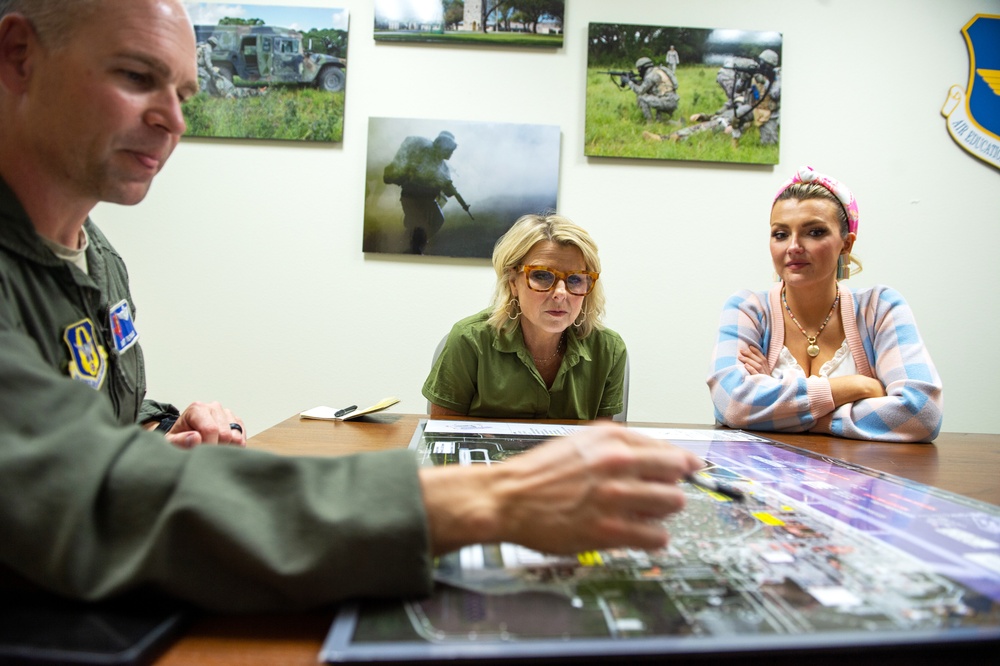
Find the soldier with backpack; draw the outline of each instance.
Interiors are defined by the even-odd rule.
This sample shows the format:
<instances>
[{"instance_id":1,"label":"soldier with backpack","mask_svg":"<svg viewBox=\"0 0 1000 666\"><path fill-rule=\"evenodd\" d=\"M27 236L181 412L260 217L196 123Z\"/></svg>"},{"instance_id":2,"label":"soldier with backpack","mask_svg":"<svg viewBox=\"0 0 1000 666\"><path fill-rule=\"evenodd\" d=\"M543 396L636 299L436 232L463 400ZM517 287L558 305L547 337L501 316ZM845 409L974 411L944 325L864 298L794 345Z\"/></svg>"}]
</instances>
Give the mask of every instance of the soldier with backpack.
<instances>
[{"instance_id":1,"label":"soldier with backpack","mask_svg":"<svg viewBox=\"0 0 1000 666\"><path fill-rule=\"evenodd\" d=\"M689 117L692 124L666 135L644 132L642 137L651 141L683 141L695 134L708 131L723 132L732 135L734 147L738 146L739 139L752 127L758 127L762 146L778 144L780 119L780 69L776 52L766 48L755 61L745 58L735 58L720 69L716 80L727 96L725 104L713 114L698 113Z\"/></svg>"},{"instance_id":2,"label":"soldier with backpack","mask_svg":"<svg viewBox=\"0 0 1000 666\"><path fill-rule=\"evenodd\" d=\"M665 67L655 65L649 57L641 57L634 63L642 80L638 83L622 76L622 84L626 83L637 96L637 103L647 122L652 122L655 118L658 122L664 114L668 120L677 108L679 101L679 97L677 93L678 83L675 75Z\"/></svg>"},{"instance_id":3,"label":"soldier with backpack","mask_svg":"<svg viewBox=\"0 0 1000 666\"><path fill-rule=\"evenodd\" d=\"M452 132L443 131L432 141L424 137L410 136L404 140L392 161L384 170L383 179L385 183L399 185L402 189L400 200L404 215L404 226L409 234L410 252L414 254L422 254L431 236L438 232L443 224L444 218L441 208L446 202L448 197L454 197L468 214L469 206L454 187L446 161L450 159L458 145Z\"/></svg>"}]
</instances>

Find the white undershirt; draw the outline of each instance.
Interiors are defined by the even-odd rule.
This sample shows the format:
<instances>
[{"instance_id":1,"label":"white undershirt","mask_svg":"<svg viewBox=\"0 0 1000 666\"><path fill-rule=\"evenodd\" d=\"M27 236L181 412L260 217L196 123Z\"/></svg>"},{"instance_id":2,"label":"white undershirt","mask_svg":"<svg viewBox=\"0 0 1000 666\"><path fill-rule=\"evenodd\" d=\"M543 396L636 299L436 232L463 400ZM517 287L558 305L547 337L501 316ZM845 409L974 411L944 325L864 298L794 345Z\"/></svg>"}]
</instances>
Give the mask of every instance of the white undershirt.
<instances>
[{"instance_id":1,"label":"white undershirt","mask_svg":"<svg viewBox=\"0 0 1000 666\"><path fill-rule=\"evenodd\" d=\"M89 237L85 229L81 229L79 241L79 249L74 249L70 248L44 237L40 237L42 241L57 257L66 261L74 265L86 274L90 274L86 256L86 250L89 244Z\"/></svg>"},{"instance_id":2,"label":"white undershirt","mask_svg":"<svg viewBox=\"0 0 1000 666\"><path fill-rule=\"evenodd\" d=\"M821 366L817 376L827 378L847 376L858 374L856 366L846 340L843 343L832 358ZM793 373L805 377L805 372L788 349L783 346L776 364L771 374L772 377L778 378L787 373Z\"/></svg>"}]
</instances>

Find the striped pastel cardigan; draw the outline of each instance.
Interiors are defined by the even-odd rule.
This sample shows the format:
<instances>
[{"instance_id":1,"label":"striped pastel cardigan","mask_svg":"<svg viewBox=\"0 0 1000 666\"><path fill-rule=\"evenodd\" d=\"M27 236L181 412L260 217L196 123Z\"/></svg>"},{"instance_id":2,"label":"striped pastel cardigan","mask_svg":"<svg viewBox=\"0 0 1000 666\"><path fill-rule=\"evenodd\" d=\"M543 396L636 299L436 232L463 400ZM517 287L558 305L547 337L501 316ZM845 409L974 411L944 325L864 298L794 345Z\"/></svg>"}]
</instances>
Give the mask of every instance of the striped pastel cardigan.
<instances>
[{"instance_id":1,"label":"striped pastel cardigan","mask_svg":"<svg viewBox=\"0 0 1000 666\"><path fill-rule=\"evenodd\" d=\"M776 378L769 374L750 375L737 359L737 348L754 346L766 354L768 373L772 372L784 343L784 328L779 283L766 292L739 291L727 300L723 310L708 383L717 421L730 427L765 431L826 433L849 438L897 442L931 441L942 428L942 382L919 334L911 310L899 292L882 285L853 291L841 286L840 312L847 340L858 374L877 378L886 389L886 397L864 399L835 408L829 379L790 372Z\"/></svg>"}]
</instances>

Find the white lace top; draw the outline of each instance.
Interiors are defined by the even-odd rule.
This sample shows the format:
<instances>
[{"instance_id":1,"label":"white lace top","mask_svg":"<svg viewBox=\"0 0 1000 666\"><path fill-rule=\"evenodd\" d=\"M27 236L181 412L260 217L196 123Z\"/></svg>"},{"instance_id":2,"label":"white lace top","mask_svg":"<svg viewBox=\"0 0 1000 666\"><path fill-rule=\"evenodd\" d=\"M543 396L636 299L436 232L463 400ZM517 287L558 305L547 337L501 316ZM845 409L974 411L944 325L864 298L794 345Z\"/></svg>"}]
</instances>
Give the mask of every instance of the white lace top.
<instances>
[{"instance_id":1,"label":"white lace top","mask_svg":"<svg viewBox=\"0 0 1000 666\"><path fill-rule=\"evenodd\" d=\"M846 339L830 361L824 363L817 374L818 376L828 378L846 376L858 374L857 369ZM778 360L771 374L772 377L778 378L787 373L794 373L805 377L805 371L798 363L787 347L782 347Z\"/></svg>"}]
</instances>

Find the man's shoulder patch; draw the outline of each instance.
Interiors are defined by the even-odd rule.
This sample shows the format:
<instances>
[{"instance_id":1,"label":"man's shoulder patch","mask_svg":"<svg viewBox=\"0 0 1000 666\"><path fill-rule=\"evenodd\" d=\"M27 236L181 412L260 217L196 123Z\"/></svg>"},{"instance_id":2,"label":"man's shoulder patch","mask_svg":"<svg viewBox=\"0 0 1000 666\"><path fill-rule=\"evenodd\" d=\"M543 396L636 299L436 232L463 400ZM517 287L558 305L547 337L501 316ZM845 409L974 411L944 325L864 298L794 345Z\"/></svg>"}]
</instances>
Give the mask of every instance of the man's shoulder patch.
<instances>
[{"instance_id":1,"label":"man's shoulder patch","mask_svg":"<svg viewBox=\"0 0 1000 666\"><path fill-rule=\"evenodd\" d=\"M133 323L131 311L127 300L123 299L109 310L109 322L114 345L119 355L138 342L138 334Z\"/></svg>"},{"instance_id":2,"label":"man's shoulder patch","mask_svg":"<svg viewBox=\"0 0 1000 666\"><path fill-rule=\"evenodd\" d=\"M97 340L94 323L88 318L72 324L65 329L63 338L70 351L70 358L68 369L70 377L82 381L96 390L100 389L107 374L108 362L107 353Z\"/></svg>"}]
</instances>

